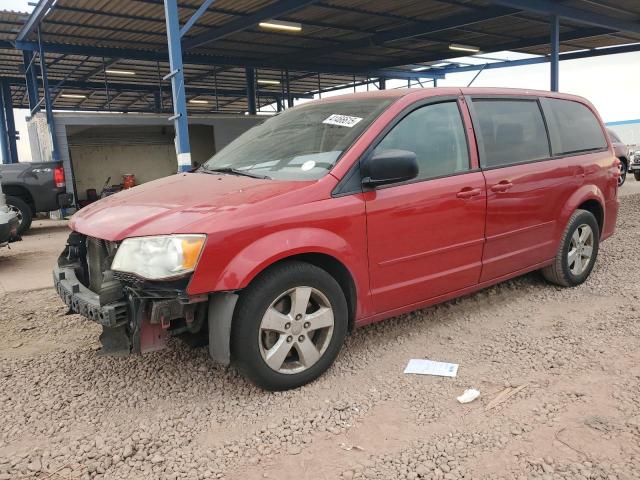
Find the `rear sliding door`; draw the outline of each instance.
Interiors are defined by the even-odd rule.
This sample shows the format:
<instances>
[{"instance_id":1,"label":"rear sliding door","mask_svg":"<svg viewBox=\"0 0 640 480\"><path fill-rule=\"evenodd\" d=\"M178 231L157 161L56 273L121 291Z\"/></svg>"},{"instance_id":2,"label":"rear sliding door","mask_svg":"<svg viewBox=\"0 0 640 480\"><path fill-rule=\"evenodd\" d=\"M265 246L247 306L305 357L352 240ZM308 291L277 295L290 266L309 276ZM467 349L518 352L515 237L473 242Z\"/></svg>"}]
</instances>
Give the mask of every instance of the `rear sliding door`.
<instances>
[{"instance_id":1,"label":"rear sliding door","mask_svg":"<svg viewBox=\"0 0 640 480\"><path fill-rule=\"evenodd\" d=\"M553 158L547 128L538 98L520 97L469 97L469 103L478 145L480 162L487 184L486 242L483 254L483 263L480 281L487 281L529 268L554 257L556 244L554 239L560 210L570 192L574 191L578 182L573 168L567 162Z\"/></svg>"}]
</instances>

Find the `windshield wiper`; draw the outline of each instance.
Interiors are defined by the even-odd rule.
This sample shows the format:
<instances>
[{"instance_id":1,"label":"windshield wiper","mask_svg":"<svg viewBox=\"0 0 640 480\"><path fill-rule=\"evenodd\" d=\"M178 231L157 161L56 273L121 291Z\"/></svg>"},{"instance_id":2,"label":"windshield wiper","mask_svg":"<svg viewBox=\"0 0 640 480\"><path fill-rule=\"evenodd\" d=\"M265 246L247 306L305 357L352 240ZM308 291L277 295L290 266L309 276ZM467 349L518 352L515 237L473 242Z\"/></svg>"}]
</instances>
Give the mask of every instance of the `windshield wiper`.
<instances>
[{"instance_id":1,"label":"windshield wiper","mask_svg":"<svg viewBox=\"0 0 640 480\"><path fill-rule=\"evenodd\" d=\"M236 169L231 167L222 167L211 169L203 167L202 171L206 172L217 173L226 173L244 176L261 179L272 179L269 176L251 173L247 171L243 170Z\"/></svg>"}]
</instances>

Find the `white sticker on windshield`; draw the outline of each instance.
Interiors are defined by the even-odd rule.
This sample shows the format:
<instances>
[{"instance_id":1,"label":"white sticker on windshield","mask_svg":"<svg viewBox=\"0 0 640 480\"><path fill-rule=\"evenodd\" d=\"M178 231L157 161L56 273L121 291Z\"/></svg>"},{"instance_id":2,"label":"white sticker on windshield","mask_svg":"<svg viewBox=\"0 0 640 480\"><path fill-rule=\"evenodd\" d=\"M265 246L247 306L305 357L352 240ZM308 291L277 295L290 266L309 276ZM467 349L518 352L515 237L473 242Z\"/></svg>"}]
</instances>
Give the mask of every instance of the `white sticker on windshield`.
<instances>
[{"instance_id":1,"label":"white sticker on windshield","mask_svg":"<svg viewBox=\"0 0 640 480\"><path fill-rule=\"evenodd\" d=\"M304 162L301 167L301 170L306 171L308 171L314 168L316 164L316 162L312 160L307 160L309 161Z\"/></svg>"},{"instance_id":2,"label":"white sticker on windshield","mask_svg":"<svg viewBox=\"0 0 640 480\"><path fill-rule=\"evenodd\" d=\"M350 128L354 126L362 120L362 118L353 116L342 115L338 114L332 114L326 119L322 123L333 125L342 126Z\"/></svg>"}]
</instances>

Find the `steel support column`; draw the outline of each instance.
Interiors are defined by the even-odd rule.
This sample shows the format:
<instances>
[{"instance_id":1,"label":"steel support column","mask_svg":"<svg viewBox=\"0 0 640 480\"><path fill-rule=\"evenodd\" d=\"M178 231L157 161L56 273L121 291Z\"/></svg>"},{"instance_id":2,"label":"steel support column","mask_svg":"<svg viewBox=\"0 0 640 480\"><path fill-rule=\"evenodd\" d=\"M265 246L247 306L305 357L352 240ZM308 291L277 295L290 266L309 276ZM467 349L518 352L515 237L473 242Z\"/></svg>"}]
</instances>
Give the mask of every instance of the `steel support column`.
<instances>
[{"instance_id":1,"label":"steel support column","mask_svg":"<svg viewBox=\"0 0 640 480\"><path fill-rule=\"evenodd\" d=\"M174 114L170 119L174 121L175 133L175 142L178 165L178 171L187 171L191 169L191 159L188 124L186 97L182 55L180 28L177 0L164 0L167 36L170 67L170 73Z\"/></svg>"},{"instance_id":2,"label":"steel support column","mask_svg":"<svg viewBox=\"0 0 640 480\"><path fill-rule=\"evenodd\" d=\"M379 90L385 90L386 88L386 78L382 77L380 77L379 80Z\"/></svg>"},{"instance_id":3,"label":"steel support column","mask_svg":"<svg viewBox=\"0 0 640 480\"><path fill-rule=\"evenodd\" d=\"M285 70L285 84L286 90L287 104L287 108L290 108L294 106L294 102L290 89L290 84L289 69Z\"/></svg>"},{"instance_id":4,"label":"steel support column","mask_svg":"<svg viewBox=\"0 0 640 480\"><path fill-rule=\"evenodd\" d=\"M560 40L559 33L560 35L559 15L551 15L550 43L551 47L550 70L550 90L557 92L559 88L559 54Z\"/></svg>"},{"instance_id":5,"label":"steel support column","mask_svg":"<svg viewBox=\"0 0 640 480\"><path fill-rule=\"evenodd\" d=\"M38 28L39 59L40 61L40 69L42 78L42 82L44 94L44 100L46 116L52 143L51 161L59 161L57 138L55 132L55 122L53 114L51 97L50 93L45 54L41 44L40 31Z\"/></svg>"},{"instance_id":6,"label":"steel support column","mask_svg":"<svg viewBox=\"0 0 640 480\"><path fill-rule=\"evenodd\" d=\"M10 156L10 163L18 163L17 143L13 105L11 93L11 87L9 82L3 79L0 86L2 93L4 110L5 124L8 141L8 145Z\"/></svg>"},{"instance_id":7,"label":"steel support column","mask_svg":"<svg viewBox=\"0 0 640 480\"><path fill-rule=\"evenodd\" d=\"M0 152L2 156L2 163L7 164L11 163L10 153L8 141L7 131L4 113L4 106L3 97L4 96L0 95Z\"/></svg>"},{"instance_id":8,"label":"steel support column","mask_svg":"<svg viewBox=\"0 0 640 480\"><path fill-rule=\"evenodd\" d=\"M37 77L34 64L35 60L33 51L23 50L23 60L25 71L25 79L30 109L33 115L35 113L39 110L38 101L39 103L38 94Z\"/></svg>"},{"instance_id":9,"label":"steel support column","mask_svg":"<svg viewBox=\"0 0 640 480\"><path fill-rule=\"evenodd\" d=\"M246 85L248 112L251 115L256 115L257 111L256 100L256 86L255 69L248 67L245 70Z\"/></svg>"}]
</instances>

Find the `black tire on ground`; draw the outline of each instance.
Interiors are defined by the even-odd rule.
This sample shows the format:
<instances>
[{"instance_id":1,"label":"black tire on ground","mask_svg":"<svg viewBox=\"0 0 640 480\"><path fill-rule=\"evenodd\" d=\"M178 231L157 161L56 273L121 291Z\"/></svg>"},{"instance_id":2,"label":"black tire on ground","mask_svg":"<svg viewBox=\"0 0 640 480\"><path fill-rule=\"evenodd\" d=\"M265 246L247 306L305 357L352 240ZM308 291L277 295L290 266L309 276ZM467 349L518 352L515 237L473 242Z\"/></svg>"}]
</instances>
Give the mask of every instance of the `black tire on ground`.
<instances>
[{"instance_id":1,"label":"black tire on ground","mask_svg":"<svg viewBox=\"0 0 640 480\"><path fill-rule=\"evenodd\" d=\"M618 181L618 186L620 187L625 183L628 170L628 165L626 160L622 159L620 159L620 175Z\"/></svg>"},{"instance_id":2,"label":"black tire on ground","mask_svg":"<svg viewBox=\"0 0 640 480\"><path fill-rule=\"evenodd\" d=\"M328 369L337 356L346 336L348 325L348 309L344 293L334 278L324 270L313 265L298 261L289 261L272 267L261 274L241 293L234 315L231 339L232 361L243 375L255 384L267 390L277 391L295 388L311 382ZM297 287L310 287L322 293L328 301L333 312L334 325L332 335L324 352L316 362L301 372L293 373L282 373L271 368L263 358L261 351L261 336L260 327L264 314L274 301L284 293Z\"/></svg>"},{"instance_id":3,"label":"black tire on ground","mask_svg":"<svg viewBox=\"0 0 640 480\"><path fill-rule=\"evenodd\" d=\"M20 220L17 233L20 235L24 234L30 227L32 222L32 212L31 208L25 201L18 197L6 195L6 202L10 209L17 212Z\"/></svg>"},{"instance_id":4,"label":"black tire on ground","mask_svg":"<svg viewBox=\"0 0 640 480\"><path fill-rule=\"evenodd\" d=\"M564 232L553 264L546 267L541 270L544 277L548 282L558 285L566 287L576 286L584 282L588 277L596 261L599 248L600 230L595 216L589 211L578 209L573 214L569 220ZM577 275L571 271L568 256L571 245L571 240L574 233L583 225L588 225L591 229L593 233L592 252L589 262L585 269L581 274Z\"/></svg>"},{"instance_id":5,"label":"black tire on ground","mask_svg":"<svg viewBox=\"0 0 640 480\"><path fill-rule=\"evenodd\" d=\"M640 181L640 170L636 170L635 172L634 170L634 176L637 181Z\"/></svg>"}]
</instances>

